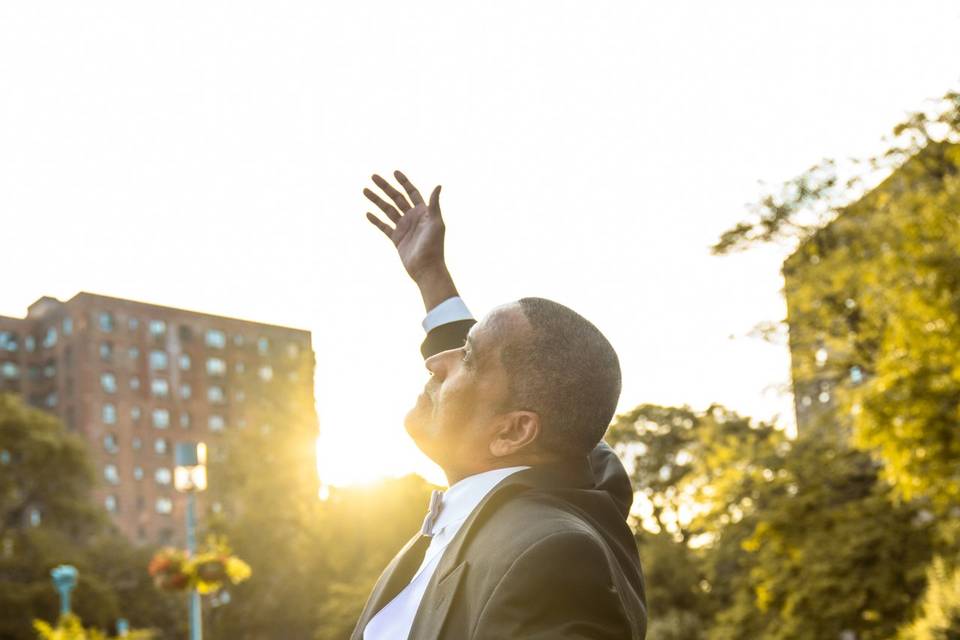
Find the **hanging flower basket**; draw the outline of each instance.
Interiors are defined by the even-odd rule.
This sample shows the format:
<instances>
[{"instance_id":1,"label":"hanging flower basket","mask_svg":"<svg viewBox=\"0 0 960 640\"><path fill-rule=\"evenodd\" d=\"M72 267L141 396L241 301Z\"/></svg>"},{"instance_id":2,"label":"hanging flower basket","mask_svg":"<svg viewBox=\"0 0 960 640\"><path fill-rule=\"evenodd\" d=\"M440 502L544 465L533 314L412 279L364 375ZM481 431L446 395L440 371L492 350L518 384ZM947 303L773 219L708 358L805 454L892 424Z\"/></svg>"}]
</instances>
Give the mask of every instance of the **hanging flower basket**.
<instances>
[{"instance_id":1,"label":"hanging flower basket","mask_svg":"<svg viewBox=\"0 0 960 640\"><path fill-rule=\"evenodd\" d=\"M194 588L202 594L212 593L221 589L225 583L238 584L249 578L252 572L248 564L233 555L224 537L212 536L208 538L205 550L191 557L181 550L170 548L165 548L158 551L149 564L148 569L157 587L168 591L181 591Z\"/></svg>"}]
</instances>

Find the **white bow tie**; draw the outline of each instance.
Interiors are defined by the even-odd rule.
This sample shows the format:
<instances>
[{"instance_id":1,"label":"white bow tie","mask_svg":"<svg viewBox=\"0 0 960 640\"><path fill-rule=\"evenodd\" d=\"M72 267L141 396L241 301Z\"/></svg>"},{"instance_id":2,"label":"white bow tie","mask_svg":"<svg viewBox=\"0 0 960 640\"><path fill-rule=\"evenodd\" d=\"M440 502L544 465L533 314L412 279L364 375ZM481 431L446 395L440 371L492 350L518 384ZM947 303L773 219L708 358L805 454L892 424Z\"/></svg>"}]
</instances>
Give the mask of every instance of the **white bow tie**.
<instances>
[{"instance_id":1,"label":"white bow tie","mask_svg":"<svg viewBox=\"0 0 960 640\"><path fill-rule=\"evenodd\" d=\"M433 536L434 533L433 528L440 513L442 502L443 492L435 489L431 494L428 513L425 516L421 530L421 535L428 536Z\"/></svg>"}]
</instances>

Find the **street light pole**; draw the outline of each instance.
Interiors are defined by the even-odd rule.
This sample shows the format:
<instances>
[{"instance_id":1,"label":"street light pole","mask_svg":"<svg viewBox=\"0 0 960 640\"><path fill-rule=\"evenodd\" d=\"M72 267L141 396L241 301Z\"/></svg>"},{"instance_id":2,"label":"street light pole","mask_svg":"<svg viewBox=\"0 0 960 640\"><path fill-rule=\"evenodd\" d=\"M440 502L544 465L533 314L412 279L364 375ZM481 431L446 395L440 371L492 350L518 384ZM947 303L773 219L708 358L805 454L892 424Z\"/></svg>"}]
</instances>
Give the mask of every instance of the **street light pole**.
<instances>
[{"instance_id":1,"label":"street light pole","mask_svg":"<svg viewBox=\"0 0 960 640\"><path fill-rule=\"evenodd\" d=\"M196 493L206 489L206 446L202 443L183 442L176 445L175 456L175 488L179 491L187 494L186 531L188 552L191 558L197 553L196 532ZM202 640L202 619L200 593L195 589L191 589L189 599L190 640Z\"/></svg>"},{"instance_id":2,"label":"street light pole","mask_svg":"<svg viewBox=\"0 0 960 640\"><path fill-rule=\"evenodd\" d=\"M71 613L70 596L72 591L76 585L78 572L76 568L70 565L59 565L52 570L51 574L55 587L59 593L61 606L59 615L64 616Z\"/></svg>"},{"instance_id":3,"label":"street light pole","mask_svg":"<svg viewBox=\"0 0 960 640\"><path fill-rule=\"evenodd\" d=\"M196 542L196 495L195 491L190 491L188 495L186 519L187 535L187 547L189 555L192 557L197 553ZM202 628L201 605L200 595L197 589L192 589L190 593L189 613L190 629L190 640L201 640L202 636Z\"/></svg>"}]
</instances>

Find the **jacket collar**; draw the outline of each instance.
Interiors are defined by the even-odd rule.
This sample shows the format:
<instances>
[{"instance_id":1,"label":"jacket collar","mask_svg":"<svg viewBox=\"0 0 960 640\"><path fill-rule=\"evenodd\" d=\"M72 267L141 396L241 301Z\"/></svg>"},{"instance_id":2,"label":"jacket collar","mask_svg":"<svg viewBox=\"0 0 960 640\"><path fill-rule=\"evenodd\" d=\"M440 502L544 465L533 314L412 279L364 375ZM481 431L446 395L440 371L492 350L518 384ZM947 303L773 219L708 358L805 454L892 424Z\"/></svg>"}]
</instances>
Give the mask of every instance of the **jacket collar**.
<instances>
[{"instance_id":1,"label":"jacket collar","mask_svg":"<svg viewBox=\"0 0 960 640\"><path fill-rule=\"evenodd\" d=\"M447 547L427 587L414 620L409 638L438 638L448 610L468 563L461 559L464 546L477 526L488 516L494 506L514 495L530 489L569 489L592 488L594 483L589 462L585 456L582 460L534 466L512 474L502 480L484 496L467 518Z\"/></svg>"}]
</instances>

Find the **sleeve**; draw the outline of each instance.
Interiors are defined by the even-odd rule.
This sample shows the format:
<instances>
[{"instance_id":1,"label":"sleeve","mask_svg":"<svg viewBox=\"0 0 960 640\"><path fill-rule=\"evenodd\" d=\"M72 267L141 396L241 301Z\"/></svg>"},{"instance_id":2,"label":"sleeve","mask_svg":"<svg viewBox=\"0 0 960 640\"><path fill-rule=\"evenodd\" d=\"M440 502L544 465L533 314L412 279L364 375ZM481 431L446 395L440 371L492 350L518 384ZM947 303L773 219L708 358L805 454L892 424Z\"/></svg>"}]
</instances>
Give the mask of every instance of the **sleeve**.
<instances>
[{"instance_id":1,"label":"sleeve","mask_svg":"<svg viewBox=\"0 0 960 640\"><path fill-rule=\"evenodd\" d=\"M464 345L469 330L476 322L460 297L451 297L430 310L422 323L424 328L428 333L421 346L421 352L424 359L446 350L458 348Z\"/></svg>"},{"instance_id":2,"label":"sleeve","mask_svg":"<svg viewBox=\"0 0 960 640\"><path fill-rule=\"evenodd\" d=\"M473 319L472 315L460 296L454 296L443 301L428 312L422 323L424 331L428 333L434 328L440 325L461 320Z\"/></svg>"},{"instance_id":3,"label":"sleeve","mask_svg":"<svg viewBox=\"0 0 960 640\"><path fill-rule=\"evenodd\" d=\"M496 640L506 638L523 638L527 640L609 640L642 639L645 633L645 613L641 612L640 619L629 614L611 573L612 568L600 541L585 533L573 532L558 532L544 538L521 555L500 580L482 609L472 636L472 640Z\"/></svg>"}]
</instances>

